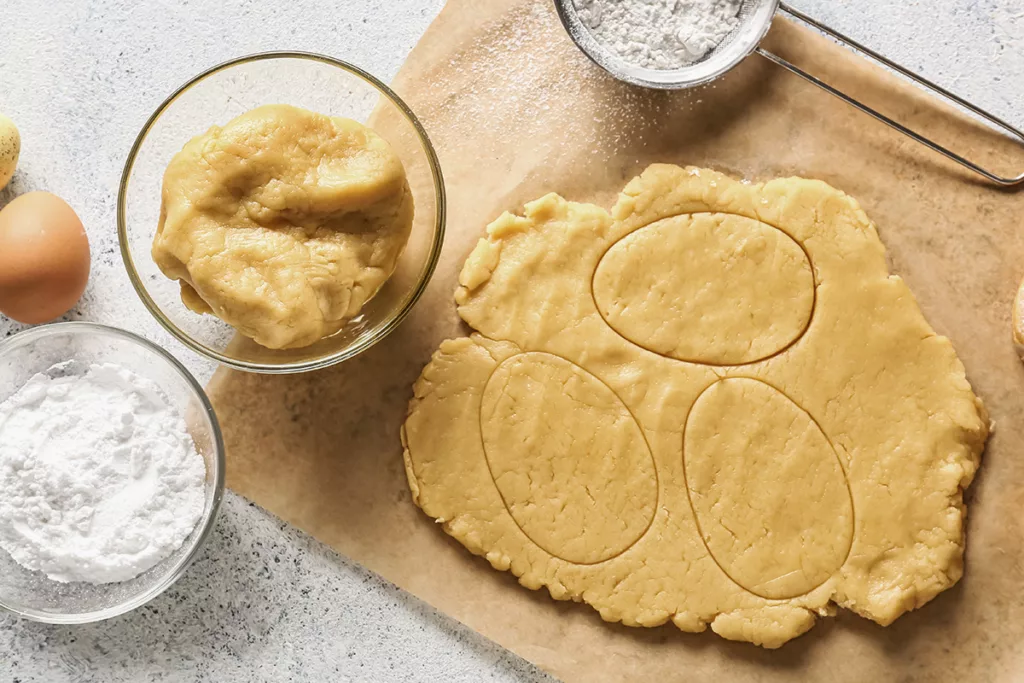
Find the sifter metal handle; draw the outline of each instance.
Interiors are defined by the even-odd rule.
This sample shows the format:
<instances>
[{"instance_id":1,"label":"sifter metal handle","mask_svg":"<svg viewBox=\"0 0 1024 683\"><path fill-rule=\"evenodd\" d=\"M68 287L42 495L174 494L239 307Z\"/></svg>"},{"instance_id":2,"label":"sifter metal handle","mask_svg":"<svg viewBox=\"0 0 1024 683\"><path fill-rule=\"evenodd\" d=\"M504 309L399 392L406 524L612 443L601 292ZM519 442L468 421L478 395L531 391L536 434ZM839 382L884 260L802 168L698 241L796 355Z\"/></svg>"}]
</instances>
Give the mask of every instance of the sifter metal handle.
<instances>
[{"instance_id":1,"label":"sifter metal handle","mask_svg":"<svg viewBox=\"0 0 1024 683\"><path fill-rule=\"evenodd\" d=\"M783 58L758 46L755 51L769 60L853 106L859 110L959 164L1001 186L1010 187L1024 183L1024 172L1014 177L1001 176L989 170L883 114L805 71ZM839 42L860 52L895 71L926 90L962 107L1024 144L1024 133L1003 120L876 52L784 3L780 3L778 9L813 27Z\"/></svg>"}]
</instances>

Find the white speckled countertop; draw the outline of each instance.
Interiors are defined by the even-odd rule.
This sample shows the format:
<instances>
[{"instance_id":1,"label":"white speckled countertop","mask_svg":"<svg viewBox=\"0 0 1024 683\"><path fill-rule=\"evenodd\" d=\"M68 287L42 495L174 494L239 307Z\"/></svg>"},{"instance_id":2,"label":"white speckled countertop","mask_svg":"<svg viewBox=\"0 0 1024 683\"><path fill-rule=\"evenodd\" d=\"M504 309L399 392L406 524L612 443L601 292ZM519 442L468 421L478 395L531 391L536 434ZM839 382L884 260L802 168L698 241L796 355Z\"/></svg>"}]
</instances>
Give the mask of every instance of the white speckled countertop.
<instances>
[{"instance_id":1,"label":"white speckled countertop","mask_svg":"<svg viewBox=\"0 0 1024 683\"><path fill-rule=\"evenodd\" d=\"M93 251L92 278L83 300L67 319L93 320L131 329L167 347L205 381L214 368L172 341L137 301L117 254L115 200L123 161L139 128L156 105L175 87L205 67L241 54L270 49L321 51L358 64L388 80L443 4L443 0L298 0L287 2L184 0L177 2L82 0L52 4L25 0L0 1L0 109L19 125L23 138L22 160L12 185L0 193L0 207L21 192L42 188L61 195L78 211L88 230ZM228 495L212 541L185 577L166 594L138 612L101 624L71 628L40 625L0 614L0 682L214 681L221 683L261 680L331 681L550 681L535 668L232 494ZM983 105L1018 126L1024 126L1024 6L1017 0L793 0L794 5ZM0 339L22 328L0 316Z\"/></svg>"}]
</instances>

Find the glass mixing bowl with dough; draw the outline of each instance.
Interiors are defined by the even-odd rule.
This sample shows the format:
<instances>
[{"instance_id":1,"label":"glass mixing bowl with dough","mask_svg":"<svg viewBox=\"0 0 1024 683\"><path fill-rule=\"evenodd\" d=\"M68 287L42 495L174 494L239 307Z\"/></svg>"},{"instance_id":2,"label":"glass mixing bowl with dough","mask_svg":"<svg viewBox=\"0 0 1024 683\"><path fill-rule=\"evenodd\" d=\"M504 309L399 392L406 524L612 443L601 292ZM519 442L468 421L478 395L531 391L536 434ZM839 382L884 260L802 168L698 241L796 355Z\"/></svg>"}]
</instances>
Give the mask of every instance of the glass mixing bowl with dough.
<instances>
[{"instance_id":1,"label":"glass mixing bowl with dough","mask_svg":"<svg viewBox=\"0 0 1024 683\"><path fill-rule=\"evenodd\" d=\"M410 311L433 273L444 234L445 200L439 164L427 135L408 106L384 84L356 67L325 56L302 53L262 53L216 66L186 83L157 109L139 135L126 163L118 200L118 224L122 255L134 286L147 307L174 336L198 353L242 370L276 373L299 372L325 367L357 355L393 330Z\"/></svg>"},{"instance_id":2,"label":"glass mixing bowl with dough","mask_svg":"<svg viewBox=\"0 0 1024 683\"><path fill-rule=\"evenodd\" d=\"M160 220L153 246L153 259L166 276L180 282L184 304L196 313L216 315L242 334L271 349L301 348L338 332L374 296L393 271L410 233L414 210L404 168L389 144L371 129L351 119L331 117L288 105L263 105L193 138L170 162L164 176Z\"/></svg>"}]
</instances>

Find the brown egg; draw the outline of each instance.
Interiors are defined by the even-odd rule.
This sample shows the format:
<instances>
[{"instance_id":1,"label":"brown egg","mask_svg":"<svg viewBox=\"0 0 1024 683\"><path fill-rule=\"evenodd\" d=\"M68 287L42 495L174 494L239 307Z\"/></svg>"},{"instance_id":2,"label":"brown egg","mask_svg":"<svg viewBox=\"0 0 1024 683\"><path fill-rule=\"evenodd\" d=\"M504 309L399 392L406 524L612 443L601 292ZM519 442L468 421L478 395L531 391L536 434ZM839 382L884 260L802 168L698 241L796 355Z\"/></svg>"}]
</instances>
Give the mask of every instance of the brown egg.
<instances>
[{"instance_id":1,"label":"brown egg","mask_svg":"<svg viewBox=\"0 0 1024 683\"><path fill-rule=\"evenodd\" d=\"M31 324L46 322L61 316L73 307L84 291L90 271L90 249L82 223L71 207L58 196L45 192L31 192L16 198L0 211L0 313L20 322Z\"/></svg>"}]
</instances>

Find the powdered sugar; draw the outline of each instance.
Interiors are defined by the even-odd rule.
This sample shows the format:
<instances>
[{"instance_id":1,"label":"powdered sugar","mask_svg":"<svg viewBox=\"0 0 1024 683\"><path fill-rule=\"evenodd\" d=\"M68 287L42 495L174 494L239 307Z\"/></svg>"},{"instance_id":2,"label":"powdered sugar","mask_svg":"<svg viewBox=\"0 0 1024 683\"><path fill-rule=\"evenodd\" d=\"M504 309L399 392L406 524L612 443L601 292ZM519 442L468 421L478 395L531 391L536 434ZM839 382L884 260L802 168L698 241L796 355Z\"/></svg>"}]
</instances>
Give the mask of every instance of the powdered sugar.
<instances>
[{"instance_id":1,"label":"powdered sugar","mask_svg":"<svg viewBox=\"0 0 1024 683\"><path fill-rule=\"evenodd\" d=\"M582 22L587 26L597 41L625 61L640 67L663 70L676 69L689 65L701 59L726 39L739 23L740 0L572 0Z\"/></svg>"},{"instance_id":2,"label":"powdered sugar","mask_svg":"<svg viewBox=\"0 0 1024 683\"><path fill-rule=\"evenodd\" d=\"M205 508L205 464L187 431L185 422L154 383L118 365L91 365L85 373L60 376L59 367L34 377L0 406L0 546L24 567L44 572L50 579L62 582L80 581L98 584L126 581L146 571L173 553L193 531Z\"/></svg>"}]
</instances>

